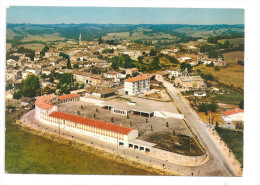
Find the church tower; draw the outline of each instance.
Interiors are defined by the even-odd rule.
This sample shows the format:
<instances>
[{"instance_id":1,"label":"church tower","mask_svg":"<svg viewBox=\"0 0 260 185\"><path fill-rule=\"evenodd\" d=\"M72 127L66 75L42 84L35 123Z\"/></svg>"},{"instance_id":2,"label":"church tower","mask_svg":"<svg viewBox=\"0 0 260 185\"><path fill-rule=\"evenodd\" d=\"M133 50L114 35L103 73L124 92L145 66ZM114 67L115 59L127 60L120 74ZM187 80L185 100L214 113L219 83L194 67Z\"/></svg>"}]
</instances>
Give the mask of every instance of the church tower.
<instances>
[{"instance_id":1,"label":"church tower","mask_svg":"<svg viewBox=\"0 0 260 185\"><path fill-rule=\"evenodd\" d=\"M79 45L81 45L81 34L80 32L79 39Z\"/></svg>"}]
</instances>

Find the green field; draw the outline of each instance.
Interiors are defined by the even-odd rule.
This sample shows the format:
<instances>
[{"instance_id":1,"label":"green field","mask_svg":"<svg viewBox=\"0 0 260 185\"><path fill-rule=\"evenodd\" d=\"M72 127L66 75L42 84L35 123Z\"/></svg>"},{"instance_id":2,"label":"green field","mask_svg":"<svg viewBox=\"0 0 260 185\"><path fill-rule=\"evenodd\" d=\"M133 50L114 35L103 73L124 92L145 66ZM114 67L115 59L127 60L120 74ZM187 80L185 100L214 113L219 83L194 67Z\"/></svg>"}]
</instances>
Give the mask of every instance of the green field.
<instances>
[{"instance_id":1,"label":"green field","mask_svg":"<svg viewBox=\"0 0 260 185\"><path fill-rule=\"evenodd\" d=\"M239 131L235 131L218 127L216 130L220 136L232 151L242 166L243 166L243 132Z\"/></svg>"},{"instance_id":2,"label":"green field","mask_svg":"<svg viewBox=\"0 0 260 185\"><path fill-rule=\"evenodd\" d=\"M81 150L67 143L59 143L45 137L32 134L21 129L21 127L17 125L9 123L16 117L13 113L12 115L7 115L6 131L5 160L5 169L7 173L20 173L29 174L33 173L42 174L108 174L151 175L164 174L156 170L142 166L134 162L129 161L123 158L116 158L116 156L105 152L101 152L91 147L87 147L87 153L85 150Z\"/></svg>"}]
</instances>

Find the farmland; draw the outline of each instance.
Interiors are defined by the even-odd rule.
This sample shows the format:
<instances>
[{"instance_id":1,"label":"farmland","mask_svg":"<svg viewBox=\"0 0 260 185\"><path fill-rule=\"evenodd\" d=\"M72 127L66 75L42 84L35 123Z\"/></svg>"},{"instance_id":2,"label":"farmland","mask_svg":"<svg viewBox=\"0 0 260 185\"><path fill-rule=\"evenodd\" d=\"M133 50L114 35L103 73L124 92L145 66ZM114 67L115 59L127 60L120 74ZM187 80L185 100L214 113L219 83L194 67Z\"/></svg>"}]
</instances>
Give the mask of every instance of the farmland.
<instances>
[{"instance_id":1,"label":"farmland","mask_svg":"<svg viewBox=\"0 0 260 185\"><path fill-rule=\"evenodd\" d=\"M223 56L226 62L231 63L235 63L240 60L243 61L244 61L244 52L240 51L234 51L236 52L232 52L224 53Z\"/></svg>"},{"instance_id":2,"label":"farmland","mask_svg":"<svg viewBox=\"0 0 260 185\"><path fill-rule=\"evenodd\" d=\"M225 85L229 86L233 85L233 87L244 89L244 66L243 66L236 64L230 64L230 66L226 67L221 67L219 71L215 71L213 67L206 67L206 65L202 65L195 67L196 71L198 69L200 69L202 73L207 74L211 74L215 77L213 78L216 79L221 83L225 84Z\"/></svg>"},{"instance_id":3,"label":"farmland","mask_svg":"<svg viewBox=\"0 0 260 185\"><path fill-rule=\"evenodd\" d=\"M49 42L57 40L65 40L65 38L60 36L60 34L58 33L52 33L54 34L50 34L34 35L29 35L23 39L22 38L22 42L35 41Z\"/></svg>"},{"instance_id":4,"label":"farmland","mask_svg":"<svg viewBox=\"0 0 260 185\"><path fill-rule=\"evenodd\" d=\"M219 40L220 43L224 44L225 41L229 41L231 43L229 44L233 44L234 47L241 45L239 44L244 44L244 38L236 38L234 39L227 39Z\"/></svg>"},{"instance_id":5,"label":"farmland","mask_svg":"<svg viewBox=\"0 0 260 185\"><path fill-rule=\"evenodd\" d=\"M37 43L33 43L31 44L23 44L20 46L24 46L22 47L30 49L35 50L40 50L44 48L44 44Z\"/></svg>"}]
</instances>

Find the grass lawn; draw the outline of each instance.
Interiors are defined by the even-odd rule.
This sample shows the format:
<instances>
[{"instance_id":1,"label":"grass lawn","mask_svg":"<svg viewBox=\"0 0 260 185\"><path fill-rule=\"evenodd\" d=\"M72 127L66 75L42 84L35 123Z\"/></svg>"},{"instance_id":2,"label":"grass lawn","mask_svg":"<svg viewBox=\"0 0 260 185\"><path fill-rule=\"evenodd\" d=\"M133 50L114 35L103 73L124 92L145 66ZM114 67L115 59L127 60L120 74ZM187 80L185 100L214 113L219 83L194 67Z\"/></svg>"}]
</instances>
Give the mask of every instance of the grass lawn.
<instances>
[{"instance_id":1,"label":"grass lawn","mask_svg":"<svg viewBox=\"0 0 260 185\"><path fill-rule=\"evenodd\" d=\"M130 162L123 158L119 159L115 157L116 156L105 152L97 150L91 147L87 147L87 151L78 149L71 145L64 143L59 143L47 138L29 133L21 129L20 126L10 123L16 116L14 112L11 116L7 115L6 131L5 160L5 169L7 173L18 173L29 174L33 173L42 174L109 174L152 175L162 174L157 171L140 165L134 162Z\"/></svg>"},{"instance_id":2,"label":"grass lawn","mask_svg":"<svg viewBox=\"0 0 260 185\"><path fill-rule=\"evenodd\" d=\"M243 89L244 89L244 66L243 66L236 64L230 64L230 66L226 67L221 67L219 71L215 71L213 67L206 67L206 65L200 65L196 67L195 66L195 70L200 69L202 73L207 74L211 74L213 75L215 79L217 79L222 83L229 86L232 84L233 84L233 86L237 88L239 87Z\"/></svg>"},{"instance_id":3,"label":"grass lawn","mask_svg":"<svg viewBox=\"0 0 260 185\"><path fill-rule=\"evenodd\" d=\"M216 129L216 130L220 136L232 151L235 155L239 162L243 165L243 132L239 131L235 131L227 129L225 129L220 127Z\"/></svg>"}]
</instances>

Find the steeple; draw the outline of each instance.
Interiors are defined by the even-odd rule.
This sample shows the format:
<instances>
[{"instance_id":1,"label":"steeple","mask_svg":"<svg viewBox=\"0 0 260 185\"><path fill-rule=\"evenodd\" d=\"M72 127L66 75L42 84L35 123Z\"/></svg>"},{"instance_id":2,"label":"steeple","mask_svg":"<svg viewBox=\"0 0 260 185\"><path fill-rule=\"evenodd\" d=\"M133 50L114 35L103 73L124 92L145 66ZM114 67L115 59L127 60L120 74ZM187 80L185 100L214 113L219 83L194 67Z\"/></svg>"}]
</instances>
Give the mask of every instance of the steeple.
<instances>
[{"instance_id":1,"label":"steeple","mask_svg":"<svg viewBox=\"0 0 260 185\"><path fill-rule=\"evenodd\" d=\"M80 32L79 39L79 46L81 43L81 34Z\"/></svg>"}]
</instances>

